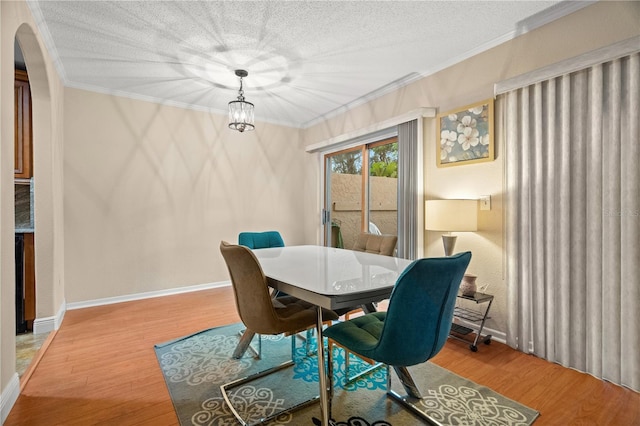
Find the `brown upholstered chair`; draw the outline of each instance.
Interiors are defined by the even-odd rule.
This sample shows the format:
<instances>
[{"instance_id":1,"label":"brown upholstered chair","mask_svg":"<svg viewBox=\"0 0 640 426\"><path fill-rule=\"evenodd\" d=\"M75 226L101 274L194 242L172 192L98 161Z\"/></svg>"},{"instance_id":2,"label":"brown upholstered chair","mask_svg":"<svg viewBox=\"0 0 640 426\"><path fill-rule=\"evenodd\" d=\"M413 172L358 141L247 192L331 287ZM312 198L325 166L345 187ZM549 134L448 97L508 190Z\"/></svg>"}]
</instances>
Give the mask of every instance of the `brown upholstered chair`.
<instances>
[{"instance_id":1,"label":"brown upholstered chair","mask_svg":"<svg viewBox=\"0 0 640 426\"><path fill-rule=\"evenodd\" d=\"M397 236L393 235L380 235L361 232L352 249L354 251L364 252L390 256L394 255L397 242ZM353 307L349 308L343 308L335 312L340 316L345 315L348 320L350 315L360 311L360 308Z\"/></svg>"},{"instance_id":2,"label":"brown upholstered chair","mask_svg":"<svg viewBox=\"0 0 640 426\"><path fill-rule=\"evenodd\" d=\"M378 254L390 256L394 255L397 242L397 236L393 235L379 235L367 233L361 233L358 237L353 247L353 251L358 251Z\"/></svg>"},{"instance_id":3,"label":"brown upholstered chair","mask_svg":"<svg viewBox=\"0 0 640 426\"><path fill-rule=\"evenodd\" d=\"M273 300L270 294L267 280L257 259L250 249L244 246L230 244L223 241L219 246L227 266L231 280L238 312L242 321L247 328L233 356L237 358L243 355L255 333L273 335L282 334L293 335L316 325L317 317L317 310L316 306L291 296L285 296ZM246 424L231 403L227 393L227 389L239 386L255 379L295 364L292 360L272 368L232 382L223 384L220 388L223 397L233 414L242 424ZM323 317L328 320L335 320L339 317L332 311L323 309ZM259 421L264 422L279 415L283 411L291 410L288 408ZM305 406L319 398L316 397L297 407Z\"/></svg>"}]
</instances>

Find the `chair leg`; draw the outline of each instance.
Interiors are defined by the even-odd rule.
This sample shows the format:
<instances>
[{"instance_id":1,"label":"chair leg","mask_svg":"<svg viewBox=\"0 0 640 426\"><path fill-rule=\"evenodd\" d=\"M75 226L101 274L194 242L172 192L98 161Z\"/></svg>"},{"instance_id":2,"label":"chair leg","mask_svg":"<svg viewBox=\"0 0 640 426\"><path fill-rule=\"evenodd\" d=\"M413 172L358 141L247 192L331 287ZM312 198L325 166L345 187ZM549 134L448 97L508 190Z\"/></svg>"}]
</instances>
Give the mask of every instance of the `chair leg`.
<instances>
[{"instance_id":1,"label":"chair leg","mask_svg":"<svg viewBox=\"0 0 640 426\"><path fill-rule=\"evenodd\" d=\"M303 338L305 342L305 347L307 355L307 356L311 356L314 355L311 350L310 348L310 344L312 336L313 330L312 328L306 330L306 337Z\"/></svg>"},{"instance_id":2,"label":"chair leg","mask_svg":"<svg viewBox=\"0 0 640 426\"><path fill-rule=\"evenodd\" d=\"M344 351L345 361L345 384L351 383L350 382L349 376L350 364L350 353L345 347Z\"/></svg>"},{"instance_id":3,"label":"chair leg","mask_svg":"<svg viewBox=\"0 0 640 426\"><path fill-rule=\"evenodd\" d=\"M295 362L296 343L296 335L294 334L292 335L291 336L291 356L293 361Z\"/></svg>"},{"instance_id":4,"label":"chair leg","mask_svg":"<svg viewBox=\"0 0 640 426\"><path fill-rule=\"evenodd\" d=\"M372 365L364 370L358 373L351 377L349 376L350 366L350 356L351 352L347 348L339 346L343 348L345 355L345 386L353 382L377 369L385 365L382 363L376 363L372 360L368 360L360 357L364 361ZM359 356L355 352L354 355ZM329 340L334 343L336 342Z\"/></svg>"},{"instance_id":5,"label":"chair leg","mask_svg":"<svg viewBox=\"0 0 640 426\"><path fill-rule=\"evenodd\" d=\"M391 377L389 365L386 365L387 383L387 390L390 391L391 389Z\"/></svg>"},{"instance_id":6,"label":"chair leg","mask_svg":"<svg viewBox=\"0 0 640 426\"><path fill-rule=\"evenodd\" d=\"M349 364L347 360L349 356L349 352L345 350L345 355L346 359L345 364L345 385L349 384L385 365L382 363L377 363L371 366L351 377L349 377Z\"/></svg>"},{"instance_id":7,"label":"chair leg","mask_svg":"<svg viewBox=\"0 0 640 426\"><path fill-rule=\"evenodd\" d=\"M353 382L377 369L384 365L381 363L376 363L364 370L351 377L349 376L350 364L350 358L349 354L352 353L346 348L344 348L345 356L345 386ZM360 311L362 311L366 314L367 313L376 312L376 303L369 303L371 304L362 305L361 308L355 309L346 313L345 314L345 321L349 320L351 315Z\"/></svg>"},{"instance_id":8,"label":"chair leg","mask_svg":"<svg viewBox=\"0 0 640 426\"><path fill-rule=\"evenodd\" d=\"M245 353L247 349L250 349L253 354L255 359L261 359L261 335L258 334L258 349L256 350L251 344L252 341L256 333L248 329L243 330L245 331L238 332L241 336L240 340L234 350L232 357L235 359L240 359Z\"/></svg>"},{"instance_id":9,"label":"chair leg","mask_svg":"<svg viewBox=\"0 0 640 426\"><path fill-rule=\"evenodd\" d=\"M305 345L305 352L308 356L312 356L309 353L308 347L309 347L308 339L298 333L294 334L291 334L292 354L292 358L295 362L295 355L297 347L296 344L296 339L299 339L303 341ZM309 333L307 329L307 334Z\"/></svg>"},{"instance_id":10,"label":"chair leg","mask_svg":"<svg viewBox=\"0 0 640 426\"><path fill-rule=\"evenodd\" d=\"M420 391L414 381L412 377L407 368L408 367L393 366L393 367L401 382L405 390L410 397L418 399L422 398Z\"/></svg>"},{"instance_id":11,"label":"chair leg","mask_svg":"<svg viewBox=\"0 0 640 426\"><path fill-rule=\"evenodd\" d=\"M414 405L407 401L410 397L408 396L401 396L396 392L392 390L388 390L387 395L398 402L404 407L419 417L427 421L431 425L440 426L444 426L443 424L434 419L426 413L420 410Z\"/></svg>"},{"instance_id":12,"label":"chair leg","mask_svg":"<svg viewBox=\"0 0 640 426\"><path fill-rule=\"evenodd\" d=\"M305 336L297 335L299 338L305 342L305 345L307 356L311 356L316 355L317 352L315 350L313 351L312 352L310 344L314 333L314 328L310 328L305 331ZM332 324L331 321L326 321L323 323L329 326Z\"/></svg>"},{"instance_id":13,"label":"chair leg","mask_svg":"<svg viewBox=\"0 0 640 426\"><path fill-rule=\"evenodd\" d=\"M262 418L252 423L247 423L240 415L233 405L228 394L228 390L242 385L278 371L295 365L295 361L291 360L282 363L274 367L259 372L246 377L235 380L224 384L220 386L221 394L225 402L234 416L242 426L252 426L260 424L264 424L286 411L295 411L319 401L319 395L292 407L289 407L264 418Z\"/></svg>"},{"instance_id":14,"label":"chair leg","mask_svg":"<svg viewBox=\"0 0 640 426\"><path fill-rule=\"evenodd\" d=\"M328 413L329 419L332 419L332 409L333 387L333 351L334 347L333 343L331 339L329 339L327 344L328 348L327 362L328 380Z\"/></svg>"},{"instance_id":15,"label":"chair leg","mask_svg":"<svg viewBox=\"0 0 640 426\"><path fill-rule=\"evenodd\" d=\"M443 426L441 423L431 417L426 413L420 410L413 404L408 401L410 399L423 399L416 385L406 367L392 366L398 375L400 380L408 395L401 395L391 389L391 373L387 365L387 395L398 402L404 407L419 417L425 420L430 424L437 426ZM413 396L417 394L419 396Z\"/></svg>"}]
</instances>

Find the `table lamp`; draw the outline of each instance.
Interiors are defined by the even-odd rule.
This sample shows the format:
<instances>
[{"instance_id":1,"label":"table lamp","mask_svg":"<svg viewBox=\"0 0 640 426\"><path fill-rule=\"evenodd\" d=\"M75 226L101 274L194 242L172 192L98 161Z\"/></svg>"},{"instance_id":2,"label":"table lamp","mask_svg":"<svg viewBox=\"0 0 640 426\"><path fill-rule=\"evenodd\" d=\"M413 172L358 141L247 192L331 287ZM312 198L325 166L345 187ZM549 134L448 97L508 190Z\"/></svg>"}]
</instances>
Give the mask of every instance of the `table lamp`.
<instances>
[{"instance_id":1,"label":"table lamp","mask_svg":"<svg viewBox=\"0 0 640 426\"><path fill-rule=\"evenodd\" d=\"M449 234L453 232L477 231L477 200L458 200L427 200L425 203L425 229L431 231L442 231L447 232L442 237L445 254L447 256L452 256L455 245L457 236Z\"/></svg>"}]
</instances>

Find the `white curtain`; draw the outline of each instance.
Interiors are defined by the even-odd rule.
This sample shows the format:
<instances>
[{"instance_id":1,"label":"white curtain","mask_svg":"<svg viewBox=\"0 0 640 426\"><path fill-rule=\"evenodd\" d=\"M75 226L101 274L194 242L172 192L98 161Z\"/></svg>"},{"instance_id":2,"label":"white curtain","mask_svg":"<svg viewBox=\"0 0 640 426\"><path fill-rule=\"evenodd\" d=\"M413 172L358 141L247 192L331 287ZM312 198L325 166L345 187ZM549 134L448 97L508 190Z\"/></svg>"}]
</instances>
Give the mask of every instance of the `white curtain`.
<instances>
[{"instance_id":1,"label":"white curtain","mask_svg":"<svg viewBox=\"0 0 640 426\"><path fill-rule=\"evenodd\" d=\"M640 388L640 53L628 56L509 92L499 98L498 103L505 122L506 186L507 206L506 219L507 273L509 314L507 341L512 347L636 390Z\"/></svg>"}]
</instances>

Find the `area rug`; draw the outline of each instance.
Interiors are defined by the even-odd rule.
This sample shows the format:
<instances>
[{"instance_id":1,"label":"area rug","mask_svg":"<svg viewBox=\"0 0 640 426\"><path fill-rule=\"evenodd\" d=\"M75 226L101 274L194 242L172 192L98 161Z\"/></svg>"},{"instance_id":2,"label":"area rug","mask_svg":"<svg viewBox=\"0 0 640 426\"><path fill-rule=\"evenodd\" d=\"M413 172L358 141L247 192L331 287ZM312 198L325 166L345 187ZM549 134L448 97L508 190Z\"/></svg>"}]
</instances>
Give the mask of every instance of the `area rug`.
<instances>
[{"instance_id":1,"label":"area rug","mask_svg":"<svg viewBox=\"0 0 640 426\"><path fill-rule=\"evenodd\" d=\"M261 360L255 360L249 350L240 360L232 359L231 355L239 340L239 331L245 327L240 323L207 330L155 346L155 351L181 425L231 426L239 424L221 397L219 385L274 366L291 359L292 353L291 337L277 336L262 336ZM485 387L478 385L434 364L429 362L408 368L425 397L414 404L442 425L490 426L506 425L531 425L538 416L538 412L500 395ZM308 348L297 337L294 353L296 365L230 390L229 394L235 408L248 423L295 405L318 394L317 358L313 354L315 341ZM378 369L364 378L345 386L344 352L336 346L334 354L334 393L332 411L335 424L341 426L395 426L428 424L386 395L387 374L385 368ZM283 413L268 425L313 425L320 415L319 403L296 411ZM351 355L350 375L369 366ZM402 395L403 389L392 369L392 387Z\"/></svg>"}]
</instances>

